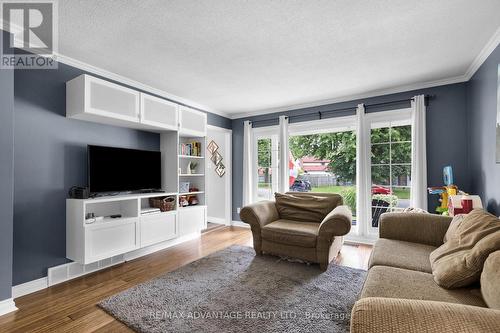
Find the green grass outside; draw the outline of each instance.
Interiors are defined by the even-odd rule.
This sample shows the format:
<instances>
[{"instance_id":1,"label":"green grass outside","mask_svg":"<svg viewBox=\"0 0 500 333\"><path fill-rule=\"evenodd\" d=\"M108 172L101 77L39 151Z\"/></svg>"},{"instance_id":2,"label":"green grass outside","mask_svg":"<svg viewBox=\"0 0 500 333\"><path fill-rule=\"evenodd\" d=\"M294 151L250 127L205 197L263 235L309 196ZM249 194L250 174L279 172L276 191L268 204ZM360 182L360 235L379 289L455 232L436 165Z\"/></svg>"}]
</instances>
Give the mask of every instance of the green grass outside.
<instances>
[{"instance_id":1,"label":"green grass outside","mask_svg":"<svg viewBox=\"0 0 500 333\"><path fill-rule=\"evenodd\" d=\"M341 194L340 193L345 189L350 188L354 188L354 186L321 186L317 187L313 187L311 192L335 193ZM409 199L410 197L410 192L409 188L394 188L393 190L393 194L397 196L400 199ZM259 188L271 188L271 184L260 183L258 184Z\"/></svg>"},{"instance_id":2,"label":"green grass outside","mask_svg":"<svg viewBox=\"0 0 500 333\"><path fill-rule=\"evenodd\" d=\"M344 189L351 188L349 187L354 188L354 186L321 186L317 187L312 187L312 192L337 193L341 193ZM397 196L400 199L409 199L410 195L410 191L409 188L394 188L393 190L393 194Z\"/></svg>"}]
</instances>

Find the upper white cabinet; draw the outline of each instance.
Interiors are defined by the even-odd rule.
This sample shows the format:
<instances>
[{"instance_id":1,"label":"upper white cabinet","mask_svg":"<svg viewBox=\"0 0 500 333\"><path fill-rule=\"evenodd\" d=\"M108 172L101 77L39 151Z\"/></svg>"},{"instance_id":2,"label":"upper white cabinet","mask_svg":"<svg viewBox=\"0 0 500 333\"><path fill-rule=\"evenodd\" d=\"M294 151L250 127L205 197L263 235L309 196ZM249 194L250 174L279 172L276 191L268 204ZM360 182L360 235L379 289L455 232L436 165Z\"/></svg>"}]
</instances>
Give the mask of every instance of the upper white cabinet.
<instances>
[{"instance_id":1,"label":"upper white cabinet","mask_svg":"<svg viewBox=\"0 0 500 333\"><path fill-rule=\"evenodd\" d=\"M66 83L66 112L68 117L85 120L94 121L99 121L104 123L120 125L127 123L135 123L139 122L140 114L140 92L100 79L84 74Z\"/></svg>"},{"instance_id":2,"label":"upper white cabinet","mask_svg":"<svg viewBox=\"0 0 500 333\"><path fill-rule=\"evenodd\" d=\"M144 93L85 74L83 74L66 83L66 117L112 125L129 127L133 128L158 132L169 131L179 131L182 136L206 137L207 117L206 113L182 106L173 102Z\"/></svg>"},{"instance_id":3,"label":"upper white cabinet","mask_svg":"<svg viewBox=\"0 0 500 333\"><path fill-rule=\"evenodd\" d=\"M178 105L172 102L146 94L142 93L140 94L141 104L140 102L141 107L140 120L142 124L174 131L178 129Z\"/></svg>"},{"instance_id":4,"label":"upper white cabinet","mask_svg":"<svg viewBox=\"0 0 500 333\"><path fill-rule=\"evenodd\" d=\"M207 117L206 113L195 110L187 107L181 106L179 112L180 122L179 131L181 135L195 136L202 137L206 136L207 126Z\"/></svg>"}]
</instances>

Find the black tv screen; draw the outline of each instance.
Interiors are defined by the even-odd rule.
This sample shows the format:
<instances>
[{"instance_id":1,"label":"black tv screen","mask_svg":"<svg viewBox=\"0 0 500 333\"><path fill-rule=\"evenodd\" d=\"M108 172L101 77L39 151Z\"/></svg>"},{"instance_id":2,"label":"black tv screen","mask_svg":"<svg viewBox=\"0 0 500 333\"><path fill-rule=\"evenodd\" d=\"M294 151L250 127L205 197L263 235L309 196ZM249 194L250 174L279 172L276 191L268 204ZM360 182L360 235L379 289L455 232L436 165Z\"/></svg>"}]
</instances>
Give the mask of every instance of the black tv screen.
<instances>
[{"instance_id":1,"label":"black tv screen","mask_svg":"<svg viewBox=\"0 0 500 333\"><path fill-rule=\"evenodd\" d=\"M88 145L88 183L90 192L94 193L99 192L124 192L155 189L161 189L161 153L158 151L152 151L118 148Z\"/></svg>"}]
</instances>

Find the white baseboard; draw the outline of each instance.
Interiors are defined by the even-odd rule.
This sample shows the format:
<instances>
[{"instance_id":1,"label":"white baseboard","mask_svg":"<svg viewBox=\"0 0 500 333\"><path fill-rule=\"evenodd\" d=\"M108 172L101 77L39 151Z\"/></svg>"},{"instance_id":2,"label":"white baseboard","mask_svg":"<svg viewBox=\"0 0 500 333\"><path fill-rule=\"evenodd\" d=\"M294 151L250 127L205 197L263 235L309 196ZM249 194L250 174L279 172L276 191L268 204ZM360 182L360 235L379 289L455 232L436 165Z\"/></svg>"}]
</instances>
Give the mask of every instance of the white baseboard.
<instances>
[{"instance_id":1,"label":"white baseboard","mask_svg":"<svg viewBox=\"0 0 500 333\"><path fill-rule=\"evenodd\" d=\"M45 277L31 281L18 285L12 287L12 296L14 299L34 292L44 289L48 287L48 277Z\"/></svg>"},{"instance_id":2,"label":"white baseboard","mask_svg":"<svg viewBox=\"0 0 500 333\"><path fill-rule=\"evenodd\" d=\"M236 226L241 227L250 228L250 225L241 221L239 221L233 220L231 224L232 226Z\"/></svg>"},{"instance_id":3,"label":"white baseboard","mask_svg":"<svg viewBox=\"0 0 500 333\"><path fill-rule=\"evenodd\" d=\"M156 252L179 244L200 237L200 233L195 233L184 236L168 241L164 242L117 256L86 265L83 265L73 262L49 268L50 284L49 283L49 277L45 277L18 285L12 287L12 299L20 297L72 279L92 273L112 266L123 262L128 261ZM0 316L2 309L2 302L0 302Z\"/></svg>"},{"instance_id":4,"label":"white baseboard","mask_svg":"<svg viewBox=\"0 0 500 333\"><path fill-rule=\"evenodd\" d=\"M10 299L7 299L0 301L0 316L7 314L14 311L18 310L18 309L15 305L13 298L8 298Z\"/></svg>"},{"instance_id":5,"label":"white baseboard","mask_svg":"<svg viewBox=\"0 0 500 333\"><path fill-rule=\"evenodd\" d=\"M227 225L226 220L224 218L210 217L211 216L207 217L207 221L210 222L220 224Z\"/></svg>"}]
</instances>

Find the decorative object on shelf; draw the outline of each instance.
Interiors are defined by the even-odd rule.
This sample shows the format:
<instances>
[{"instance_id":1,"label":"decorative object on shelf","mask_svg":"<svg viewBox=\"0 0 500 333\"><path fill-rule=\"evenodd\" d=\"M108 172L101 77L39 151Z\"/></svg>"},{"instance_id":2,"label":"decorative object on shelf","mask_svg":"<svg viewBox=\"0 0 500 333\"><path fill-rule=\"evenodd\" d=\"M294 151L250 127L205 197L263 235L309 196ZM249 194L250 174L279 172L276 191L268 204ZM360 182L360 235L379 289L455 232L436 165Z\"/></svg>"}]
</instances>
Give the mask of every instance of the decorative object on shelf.
<instances>
[{"instance_id":1,"label":"decorative object on shelf","mask_svg":"<svg viewBox=\"0 0 500 333\"><path fill-rule=\"evenodd\" d=\"M188 156L196 156L200 157L201 155L201 142L197 141L194 141L190 143L181 143L180 146L179 151L181 155Z\"/></svg>"},{"instance_id":2,"label":"decorative object on shelf","mask_svg":"<svg viewBox=\"0 0 500 333\"><path fill-rule=\"evenodd\" d=\"M221 163L219 163L216 167L215 171L218 175L219 177L223 177L226 171L225 170L225 166Z\"/></svg>"},{"instance_id":3,"label":"decorative object on shelf","mask_svg":"<svg viewBox=\"0 0 500 333\"><path fill-rule=\"evenodd\" d=\"M151 207L155 208L159 208L161 212L172 211L170 210L175 210L175 197L173 196L170 196L166 197L149 198L149 203Z\"/></svg>"},{"instance_id":4,"label":"decorative object on shelf","mask_svg":"<svg viewBox=\"0 0 500 333\"><path fill-rule=\"evenodd\" d=\"M211 156L211 160L214 164L216 166L215 171L219 176L219 177L223 177L225 173L225 167L223 163L222 162L223 158L221 154L218 152L219 146L212 140L207 147L207 150L210 152Z\"/></svg>"},{"instance_id":5,"label":"decorative object on shelf","mask_svg":"<svg viewBox=\"0 0 500 333\"><path fill-rule=\"evenodd\" d=\"M190 184L190 182L180 182L179 191L181 193L185 193L189 192Z\"/></svg>"},{"instance_id":6,"label":"decorative object on shelf","mask_svg":"<svg viewBox=\"0 0 500 333\"><path fill-rule=\"evenodd\" d=\"M183 196L179 196L179 205L182 207L190 206L189 205L188 197L185 195L181 195Z\"/></svg>"},{"instance_id":7,"label":"decorative object on shelf","mask_svg":"<svg viewBox=\"0 0 500 333\"><path fill-rule=\"evenodd\" d=\"M217 151L219 147L215 142L216 141L211 140L211 141L207 147L207 149L210 153L212 155Z\"/></svg>"},{"instance_id":8,"label":"decorative object on shelf","mask_svg":"<svg viewBox=\"0 0 500 333\"><path fill-rule=\"evenodd\" d=\"M197 195L190 195L189 197L188 195L188 200L189 206L193 206L199 204L198 197L197 199Z\"/></svg>"},{"instance_id":9,"label":"decorative object on shelf","mask_svg":"<svg viewBox=\"0 0 500 333\"><path fill-rule=\"evenodd\" d=\"M197 164L199 163L195 162L190 161L187 166L187 168L186 173L189 174L196 174L196 167L199 165Z\"/></svg>"},{"instance_id":10,"label":"decorative object on shelf","mask_svg":"<svg viewBox=\"0 0 500 333\"><path fill-rule=\"evenodd\" d=\"M196 187L190 187L189 190L189 192L199 192L199 189Z\"/></svg>"}]
</instances>

